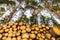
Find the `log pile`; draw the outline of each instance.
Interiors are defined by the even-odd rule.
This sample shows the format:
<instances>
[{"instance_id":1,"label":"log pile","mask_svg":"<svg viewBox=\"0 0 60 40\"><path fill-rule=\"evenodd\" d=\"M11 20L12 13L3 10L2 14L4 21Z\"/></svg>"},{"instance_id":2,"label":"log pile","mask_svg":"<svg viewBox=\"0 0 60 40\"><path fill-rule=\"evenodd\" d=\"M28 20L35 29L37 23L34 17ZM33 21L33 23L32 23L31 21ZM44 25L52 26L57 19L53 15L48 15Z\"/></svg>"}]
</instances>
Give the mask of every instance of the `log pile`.
<instances>
[{"instance_id":1,"label":"log pile","mask_svg":"<svg viewBox=\"0 0 60 40\"><path fill-rule=\"evenodd\" d=\"M0 26L0 40L60 40L59 38L57 38L50 33L50 31L52 28L51 27L42 25L42 26L37 24L30 26L29 24L25 23L21 23L23 22L19 23L8 23L4 24L1 28Z\"/></svg>"}]
</instances>

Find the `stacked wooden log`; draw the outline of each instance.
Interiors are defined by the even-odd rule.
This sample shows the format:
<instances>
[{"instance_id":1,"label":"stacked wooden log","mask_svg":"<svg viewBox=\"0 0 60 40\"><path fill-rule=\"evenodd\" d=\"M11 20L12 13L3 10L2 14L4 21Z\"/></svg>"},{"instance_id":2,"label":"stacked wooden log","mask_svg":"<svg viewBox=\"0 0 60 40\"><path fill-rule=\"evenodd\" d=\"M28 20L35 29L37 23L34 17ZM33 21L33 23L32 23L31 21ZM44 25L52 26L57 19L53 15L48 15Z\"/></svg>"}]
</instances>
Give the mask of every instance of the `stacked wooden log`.
<instances>
[{"instance_id":1,"label":"stacked wooden log","mask_svg":"<svg viewBox=\"0 0 60 40\"><path fill-rule=\"evenodd\" d=\"M25 23L21 23L23 22L19 23L8 23L4 24L1 28L0 26L0 39L3 40L60 40L58 37L58 39L50 33L50 31L52 28L51 27L42 25L42 26L37 24L30 26L29 24Z\"/></svg>"}]
</instances>

